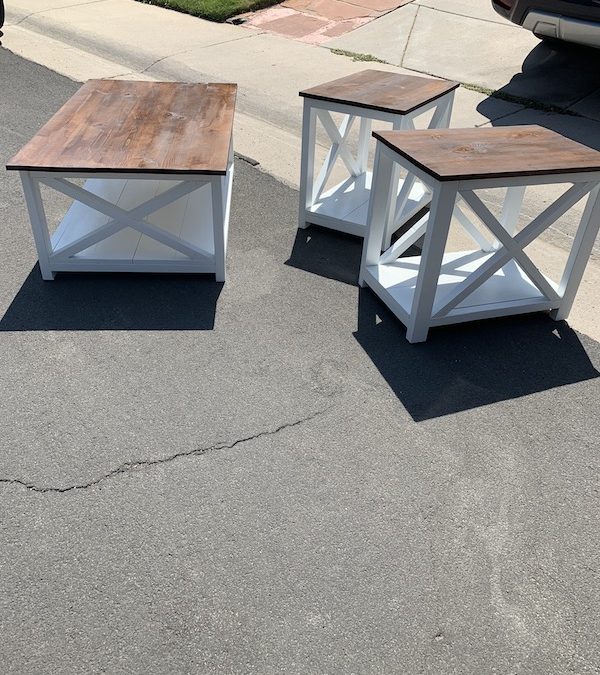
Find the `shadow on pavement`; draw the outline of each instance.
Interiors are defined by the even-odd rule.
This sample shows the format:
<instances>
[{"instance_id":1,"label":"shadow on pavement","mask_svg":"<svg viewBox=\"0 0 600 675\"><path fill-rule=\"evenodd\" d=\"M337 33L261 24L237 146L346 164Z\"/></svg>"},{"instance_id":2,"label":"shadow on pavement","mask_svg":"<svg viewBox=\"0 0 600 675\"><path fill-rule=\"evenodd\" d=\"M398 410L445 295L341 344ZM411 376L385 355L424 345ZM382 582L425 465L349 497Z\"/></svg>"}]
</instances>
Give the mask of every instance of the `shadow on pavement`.
<instances>
[{"instance_id":1,"label":"shadow on pavement","mask_svg":"<svg viewBox=\"0 0 600 675\"><path fill-rule=\"evenodd\" d=\"M557 387L596 378L600 375L589 359L576 333L564 322L556 322L543 314L531 315L463 324L431 330L426 343L411 345L406 340L404 327L369 289L361 289L359 295L358 326L355 337L414 420L418 422L540 392Z\"/></svg>"},{"instance_id":2,"label":"shadow on pavement","mask_svg":"<svg viewBox=\"0 0 600 675\"><path fill-rule=\"evenodd\" d=\"M58 274L53 282L42 281L38 265L36 264L0 321L0 331L139 330L211 330L214 326L216 307L223 284L214 282L214 276L184 275L70 274Z\"/></svg>"},{"instance_id":3,"label":"shadow on pavement","mask_svg":"<svg viewBox=\"0 0 600 675\"><path fill-rule=\"evenodd\" d=\"M564 322L555 322L546 315L540 314L462 324L431 330L427 343L412 345L406 341L404 326L369 289L359 289L358 326L355 337L414 420L421 421L528 395L560 386L597 378L600 374L593 366L576 333ZM286 264L320 276L355 285L358 277L362 244L360 239L312 226L304 230L298 230L291 255Z\"/></svg>"},{"instance_id":4,"label":"shadow on pavement","mask_svg":"<svg viewBox=\"0 0 600 675\"><path fill-rule=\"evenodd\" d=\"M565 43L554 46L541 42L527 56L522 65L522 72L514 75L509 82L498 91L508 94L560 107L566 107L587 96L600 88L599 50Z\"/></svg>"},{"instance_id":5,"label":"shadow on pavement","mask_svg":"<svg viewBox=\"0 0 600 675\"><path fill-rule=\"evenodd\" d=\"M357 237L319 227L311 224L307 229L298 229L290 257L285 264L320 276L356 286L360 267L362 247L362 240Z\"/></svg>"},{"instance_id":6,"label":"shadow on pavement","mask_svg":"<svg viewBox=\"0 0 600 675\"><path fill-rule=\"evenodd\" d=\"M558 108L568 108L589 97L589 109L593 108L595 99L600 101L600 54L598 50L560 43L555 47L540 42L528 55L522 65L522 72L514 75L509 83L499 89L499 93L518 97ZM493 126L524 124L539 124L596 149L600 149L600 136L598 129L600 110L596 109L592 119L527 107L512 114L497 118L498 98L488 97L477 106L478 112L491 120Z\"/></svg>"}]
</instances>

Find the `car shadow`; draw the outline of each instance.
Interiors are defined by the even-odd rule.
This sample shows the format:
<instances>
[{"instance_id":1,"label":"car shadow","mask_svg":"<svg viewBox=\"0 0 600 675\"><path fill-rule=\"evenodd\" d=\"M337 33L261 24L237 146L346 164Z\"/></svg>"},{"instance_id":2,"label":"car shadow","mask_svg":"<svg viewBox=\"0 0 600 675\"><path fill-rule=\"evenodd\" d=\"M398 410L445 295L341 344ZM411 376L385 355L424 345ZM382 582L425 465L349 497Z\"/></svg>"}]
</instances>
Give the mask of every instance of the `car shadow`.
<instances>
[{"instance_id":1,"label":"car shadow","mask_svg":"<svg viewBox=\"0 0 600 675\"><path fill-rule=\"evenodd\" d=\"M477 107L478 112L489 119L494 126L537 124L553 130L595 149L600 149L600 135L597 130L600 119L600 107L596 105L595 120L586 116L587 108L572 108L576 104L583 105L589 99L589 108L594 106L593 100L600 102L600 50L559 43L556 47L541 42L525 58L520 73L515 74L507 84L497 90L494 95L483 100ZM517 98L530 105L503 116L498 116L498 97Z\"/></svg>"},{"instance_id":2,"label":"car shadow","mask_svg":"<svg viewBox=\"0 0 600 675\"><path fill-rule=\"evenodd\" d=\"M53 282L42 281L37 263L28 276L0 321L0 331L71 331L106 330L211 330L214 326L217 302L224 284L215 282L213 275L100 274L88 273L58 274Z\"/></svg>"},{"instance_id":3,"label":"car shadow","mask_svg":"<svg viewBox=\"0 0 600 675\"><path fill-rule=\"evenodd\" d=\"M596 378L600 375L590 360L576 333L564 322L553 321L547 314L534 314L468 323L432 329L426 343L408 344L404 326L370 290L366 288L359 291L358 328L354 336L413 419L419 422Z\"/></svg>"}]
</instances>

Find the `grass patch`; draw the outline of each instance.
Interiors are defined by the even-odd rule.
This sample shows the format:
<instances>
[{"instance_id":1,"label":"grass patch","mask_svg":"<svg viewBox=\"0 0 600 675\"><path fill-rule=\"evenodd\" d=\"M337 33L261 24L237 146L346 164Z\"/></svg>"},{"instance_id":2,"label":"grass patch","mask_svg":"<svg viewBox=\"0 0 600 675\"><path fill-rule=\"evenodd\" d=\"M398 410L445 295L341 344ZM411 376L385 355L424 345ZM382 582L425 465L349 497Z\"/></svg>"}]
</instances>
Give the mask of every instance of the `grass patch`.
<instances>
[{"instance_id":1,"label":"grass patch","mask_svg":"<svg viewBox=\"0 0 600 675\"><path fill-rule=\"evenodd\" d=\"M223 22L232 17L245 12L261 9L276 4L282 0L138 0L139 2L154 5L181 12L205 19L217 22Z\"/></svg>"},{"instance_id":2,"label":"grass patch","mask_svg":"<svg viewBox=\"0 0 600 675\"><path fill-rule=\"evenodd\" d=\"M366 62L387 63L387 62L373 55L364 53L358 53L341 49L330 49L331 52L337 55L345 56L350 58L356 62Z\"/></svg>"}]
</instances>

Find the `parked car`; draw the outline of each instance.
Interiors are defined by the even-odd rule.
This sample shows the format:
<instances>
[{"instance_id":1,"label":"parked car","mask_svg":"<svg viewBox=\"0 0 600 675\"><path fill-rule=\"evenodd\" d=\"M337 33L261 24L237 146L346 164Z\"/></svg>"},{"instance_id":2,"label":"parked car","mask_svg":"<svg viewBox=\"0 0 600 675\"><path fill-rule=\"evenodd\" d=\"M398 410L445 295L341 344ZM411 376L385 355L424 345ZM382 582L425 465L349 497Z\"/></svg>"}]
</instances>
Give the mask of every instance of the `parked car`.
<instances>
[{"instance_id":1,"label":"parked car","mask_svg":"<svg viewBox=\"0 0 600 675\"><path fill-rule=\"evenodd\" d=\"M514 23L518 24L531 31L540 39L559 40L600 48L600 0L492 0L492 5L497 12Z\"/></svg>"}]
</instances>

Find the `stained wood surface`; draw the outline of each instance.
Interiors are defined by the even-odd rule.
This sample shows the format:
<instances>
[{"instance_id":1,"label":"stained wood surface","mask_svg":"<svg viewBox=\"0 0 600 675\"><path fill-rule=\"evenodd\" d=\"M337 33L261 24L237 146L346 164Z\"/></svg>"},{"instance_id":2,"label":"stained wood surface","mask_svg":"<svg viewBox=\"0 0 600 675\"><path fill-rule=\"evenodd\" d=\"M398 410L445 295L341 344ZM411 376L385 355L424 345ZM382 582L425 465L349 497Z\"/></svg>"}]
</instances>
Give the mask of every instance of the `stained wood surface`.
<instances>
[{"instance_id":1,"label":"stained wood surface","mask_svg":"<svg viewBox=\"0 0 600 675\"><path fill-rule=\"evenodd\" d=\"M457 88L459 83L450 81L412 76L369 69L300 92L300 96L320 100L359 106L368 109L401 114L407 114Z\"/></svg>"},{"instance_id":2,"label":"stained wood surface","mask_svg":"<svg viewBox=\"0 0 600 675\"><path fill-rule=\"evenodd\" d=\"M25 170L105 172L215 174L224 175L227 169L237 86L233 84L197 84L101 80L89 80L7 164L8 169Z\"/></svg>"},{"instance_id":3,"label":"stained wood surface","mask_svg":"<svg viewBox=\"0 0 600 675\"><path fill-rule=\"evenodd\" d=\"M440 181L561 174L600 170L600 153L548 129L536 125L488 128L426 130L394 132L373 132L374 137L430 175Z\"/></svg>"}]
</instances>

